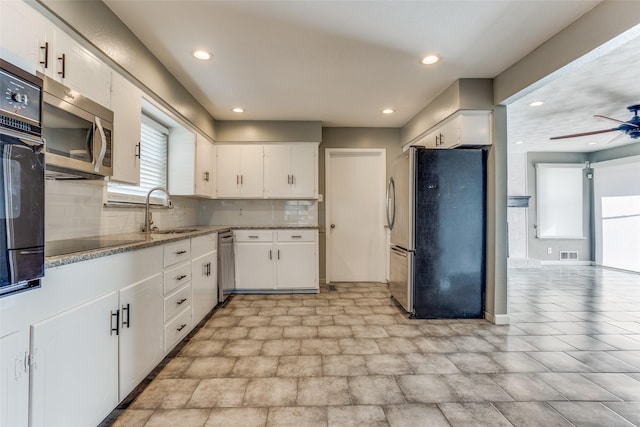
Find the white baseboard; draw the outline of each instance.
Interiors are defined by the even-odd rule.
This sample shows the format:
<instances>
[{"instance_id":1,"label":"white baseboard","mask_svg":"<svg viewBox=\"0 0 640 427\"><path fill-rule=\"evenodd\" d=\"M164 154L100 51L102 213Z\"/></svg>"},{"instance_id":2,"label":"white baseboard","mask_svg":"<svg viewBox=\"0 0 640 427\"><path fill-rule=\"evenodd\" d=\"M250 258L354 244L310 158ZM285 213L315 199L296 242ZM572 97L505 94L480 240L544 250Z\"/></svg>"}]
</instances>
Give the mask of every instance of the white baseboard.
<instances>
[{"instance_id":1,"label":"white baseboard","mask_svg":"<svg viewBox=\"0 0 640 427\"><path fill-rule=\"evenodd\" d=\"M557 265L574 266L590 266L595 264L591 261L572 261L550 260L541 260L540 263L542 265L552 265L559 266Z\"/></svg>"},{"instance_id":2,"label":"white baseboard","mask_svg":"<svg viewBox=\"0 0 640 427\"><path fill-rule=\"evenodd\" d=\"M521 258L507 258L507 268L540 268L540 260L535 259Z\"/></svg>"},{"instance_id":3,"label":"white baseboard","mask_svg":"<svg viewBox=\"0 0 640 427\"><path fill-rule=\"evenodd\" d=\"M490 322L496 325L509 325L510 323L509 315L507 314L496 314L496 315L486 312L485 313L485 319Z\"/></svg>"}]
</instances>

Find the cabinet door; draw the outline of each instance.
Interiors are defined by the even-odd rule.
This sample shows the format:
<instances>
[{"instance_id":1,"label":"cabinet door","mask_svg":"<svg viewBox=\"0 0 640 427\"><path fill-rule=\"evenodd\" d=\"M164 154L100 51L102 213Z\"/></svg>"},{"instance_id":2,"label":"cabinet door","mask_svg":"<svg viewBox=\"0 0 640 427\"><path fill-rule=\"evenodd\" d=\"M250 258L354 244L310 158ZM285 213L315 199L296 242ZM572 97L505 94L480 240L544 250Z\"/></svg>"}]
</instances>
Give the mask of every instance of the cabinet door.
<instances>
[{"instance_id":1,"label":"cabinet door","mask_svg":"<svg viewBox=\"0 0 640 427\"><path fill-rule=\"evenodd\" d=\"M119 369L119 394L120 400L124 399L153 369L163 359L163 328L164 324L163 313L164 302L163 297L163 276L159 273L146 279L121 289L119 293L120 306Z\"/></svg>"},{"instance_id":2,"label":"cabinet door","mask_svg":"<svg viewBox=\"0 0 640 427\"><path fill-rule=\"evenodd\" d=\"M192 260L192 283L193 295L192 299L193 317L193 322L195 326L217 303L218 296L217 283L217 267L216 258L217 252L211 252Z\"/></svg>"},{"instance_id":3,"label":"cabinet door","mask_svg":"<svg viewBox=\"0 0 640 427\"><path fill-rule=\"evenodd\" d=\"M291 171L292 177L291 196L299 198L317 198L317 156L318 148L315 146L291 146Z\"/></svg>"},{"instance_id":4,"label":"cabinet door","mask_svg":"<svg viewBox=\"0 0 640 427\"><path fill-rule=\"evenodd\" d=\"M215 197L215 191L216 187L215 182L216 177L214 167L216 159L214 149L214 145L201 135L197 133L196 138L196 164L194 182L195 180L195 194L199 196L211 198Z\"/></svg>"},{"instance_id":5,"label":"cabinet door","mask_svg":"<svg viewBox=\"0 0 640 427\"><path fill-rule=\"evenodd\" d=\"M236 289L241 290L267 290L274 289L275 285L274 277L275 253L273 242L257 243L248 243L238 242L235 247L236 277Z\"/></svg>"},{"instance_id":6,"label":"cabinet door","mask_svg":"<svg viewBox=\"0 0 640 427\"><path fill-rule=\"evenodd\" d=\"M317 288L318 284L316 279L317 263L316 242L302 242L300 243L278 243L276 251L277 265L277 289L313 288Z\"/></svg>"},{"instance_id":7,"label":"cabinet door","mask_svg":"<svg viewBox=\"0 0 640 427\"><path fill-rule=\"evenodd\" d=\"M219 198L232 197L230 198L238 197L240 193L240 146L228 145L220 145L217 149L216 175L217 179L217 195Z\"/></svg>"},{"instance_id":8,"label":"cabinet door","mask_svg":"<svg viewBox=\"0 0 640 427\"><path fill-rule=\"evenodd\" d=\"M11 56L3 58L19 67L31 72L36 69L42 72L46 71L39 61L44 61L44 49L40 49L48 40L45 33L47 26L45 18L39 13L23 1L1 1L0 6L0 39L2 43L3 56L10 52Z\"/></svg>"},{"instance_id":9,"label":"cabinet door","mask_svg":"<svg viewBox=\"0 0 640 427\"><path fill-rule=\"evenodd\" d=\"M458 119L451 119L446 123L439 129L440 137L440 145L436 148L444 148L442 149L452 148L460 145L458 130L458 126L459 122Z\"/></svg>"},{"instance_id":10,"label":"cabinet door","mask_svg":"<svg viewBox=\"0 0 640 427\"><path fill-rule=\"evenodd\" d=\"M98 425L118 403L118 334L110 334L110 328L116 326L116 320L110 315L118 308L118 296L115 291L40 322L31 325L31 349L35 361L31 371L30 425L34 427L41 426L83 426Z\"/></svg>"},{"instance_id":11,"label":"cabinet door","mask_svg":"<svg viewBox=\"0 0 640 427\"><path fill-rule=\"evenodd\" d=\"M90 53L63 31L56 28L54 32L54 55L51 59L54 64L53 68L55 72L53 78L72 89L76 90L85 96L108 108L110 107L110 87L111 73L110 68ZM60 59L64 54L64 61Z\"/></svg>"},{"instance_id":12,"label":"cabinet door","mask_svg":"<svg viewBox=\"0 0 640 427\"><path fill-rule=\"evenodd\" d=\"M264 197L269 198L283 198L290 197L291 193L291 146L287 145L266 145L264 148Z\"/></svg>"},{"instance_id":13,"label":"cabinet door","mask_svg":"<svg viewBox=\"0 0 640 427\"><path fill-rule=\"evenodd\" d=\"M114 112L113 159L113 175L110 180L139 185L140 179L140 154L141 106L142 92L125 78L113 71L111 90L111 108Z\"/></svg>"},{"instance_id":14,"label":"cabinet door","mask_svg":"<svg viewBox=\"0 0 640 427\"><path fill-rule=\"evenodd\" d=\"M0 426L20 426L28 424L29 380L26 358L29 348L28 333L25 329L0 337Z\"/></svg>"},{"instance_id":15,"label":"cabinet door","mask_svg":"<svg viewBox=\"0 0 640 427\"><path fill-rule=\"evenodd\" d=\"M246 145L241 147L240 152L240 165L241 177L240 196L250 198L262 198L264 195L264 187L263 168L264 154L262 145Z\"/></svg>"}]
</instances>

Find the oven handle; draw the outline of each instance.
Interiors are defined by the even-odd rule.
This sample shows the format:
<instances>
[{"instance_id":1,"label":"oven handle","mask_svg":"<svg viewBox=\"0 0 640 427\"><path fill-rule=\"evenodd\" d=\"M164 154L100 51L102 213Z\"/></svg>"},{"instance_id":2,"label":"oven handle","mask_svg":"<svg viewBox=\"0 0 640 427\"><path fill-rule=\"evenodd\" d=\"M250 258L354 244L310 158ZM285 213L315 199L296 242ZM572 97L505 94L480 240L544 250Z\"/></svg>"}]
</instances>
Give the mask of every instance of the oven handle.
<instances>
[{"instance_id":1,"label":"oven handle","mask_svg":"<svg viewBox=\"0 0 640 427\"><path fill-rule=\"evenodd\" d=\"M94 169L95 172L99 172L103 161L106 154L107 145L106 141L106 137L100 118L96 116L95 119L95 125L99 132L100 133L101 145L100 151L98 156L95 160L95 164Z\"/></svg>"},{"instance_id":2,"label":"oven handle","mask_svg":"<svg viewBox=\"0 0 640 427\"><path fill-rule=\"evenodd\" d=\"M14 131L10 129L0 127L0 134L1 134L17 139L21 142L28 146L36 148L44 146L44 140L41 138Z\"/></svg>"}]
</instances>

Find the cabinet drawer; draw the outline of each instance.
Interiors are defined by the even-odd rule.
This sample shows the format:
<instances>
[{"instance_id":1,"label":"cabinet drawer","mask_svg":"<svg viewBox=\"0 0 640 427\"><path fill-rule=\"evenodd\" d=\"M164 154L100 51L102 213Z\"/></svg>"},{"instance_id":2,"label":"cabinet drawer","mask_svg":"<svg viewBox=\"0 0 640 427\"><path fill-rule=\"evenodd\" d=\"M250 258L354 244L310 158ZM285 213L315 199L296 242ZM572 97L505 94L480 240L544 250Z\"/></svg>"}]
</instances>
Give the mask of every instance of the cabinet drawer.
<instances>
[{"instance_id":1,"label":"cabinet drawer","mask_svg":"<svg viewBox=\"0 0 640 427\"><path fill-rule=\"evenodd\" d=\"M181 261L190 259L190 239L186 239L174 243L168 244L164 246L164 267L170 266L175 264Z\"/></svg>"},{"instance_id":2,"label":"cabinet drawer","mask_svg":"<svg viewBox=\"0 0 640 427\"><path fill-rule=\"evenodd\" d=\"M182 339L188 334L191 329L192 318L191 317L191 307L189 306L184 309L178 316L165 325L164 335L165 349L165 353L169 351Z\"/></svg>"},{"instance_id":3,"label":"cabinet drawer","mask_svg":"<svg viewBox=\"0 0 640 427\"><path fill-rule=\"evenodd\" d=\"M181 310L185 307L191 306L192 300L192 287L190 283L186 284L164 299L164 320L165 322L172 318Z\"/></svg>"},{"instance_id":4,"label":"cabinet drawer","mask_svg":"<svg viewBox=\"0 0 640 427\"><path fill-rule=\"evenodd\" d=\"M270 230L234 230L235 240L238 242L257 242L255 241L268 242L273 241L274 233Z\"/></svg>"},{"instance_id":5,"label":"cabinet drawer","mask_svg":"<svg viewBox=\"0 0 640 427\"><path fill-rule=\"evenodd\" d=\"M217 250L217 239L218 233L214 233L206 235L192 238L191 243L191 252L192 258L196 258L210 252Z\"/></svg>"},{"instance_id":6,"label":"cabinet drawer","mask_svg":"<svg viewBox=\"0 0 640 427\"><path fill-rule=\"evenodd\" d=\"M297 241L312 242L316 240L316 230L277 230L277 238L278 242L286 242Z\"/></svg>"},{"instance_id":7,"label":"cabinet drawer","mask_svg":"<svg viewBox=\"0 0 640 427\"><path fill-rule=\"evenodd\" d=\"M186 283L190 282L191 278L191 266L190 262L187 262L169 270L164 273L164 293L166 294Z\"/></svg>"}]
</instances>

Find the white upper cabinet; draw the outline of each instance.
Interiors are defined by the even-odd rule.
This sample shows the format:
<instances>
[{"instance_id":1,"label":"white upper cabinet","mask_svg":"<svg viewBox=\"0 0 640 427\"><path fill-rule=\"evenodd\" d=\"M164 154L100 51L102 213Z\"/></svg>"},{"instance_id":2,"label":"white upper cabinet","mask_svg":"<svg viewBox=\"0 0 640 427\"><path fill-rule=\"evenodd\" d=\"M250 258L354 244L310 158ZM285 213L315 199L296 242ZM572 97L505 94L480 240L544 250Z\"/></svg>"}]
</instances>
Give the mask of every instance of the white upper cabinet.
<instances>
[{"instance_id":1,"label":"white upper cabinet","mask_svg":"<svg viewBox=\"0 0 640 427\"><path fill-rule=\"evenodd\" d=\"M72 89L106 107L110 108L110 91L111 71L109 67L84 48L65 32L58 28L54 28L54 46L49 45L49 72L45 73L59 82Z\"/></svg>"},{"instance_id":2,"label":"white upper cabinet","mask_svg":"<svg viewBox=\"0 0 640 427\"><path fill-rule=\"evenodd\" d=\"M294 145L264 145L264 198L317 198L317 164L318 146L314 144L298 144Z\"/></svg>"},{"instance_id":3,"label":"white upper cabinet","mask_svg":"<svg viewBox=\"0 0 640 427\"><path fill-rule=\"evenodd\" d=\"M465 111L460 111L452 115L439 124L412 145L442 149L453 148L463 146L472 146L491 145L492 141L491 126L491 111L481 110L469 110Z\"/></svg>"},{"instance_id":4,"label":"white upper cabinet","mask_svg":"<svg viewBox=\"0 0 640 427\"><path fill-rule=\"evenodd\" d=\"M112 72L111 97L111 108L114 113L114 119L113 152L114 156L113 165L113 175L110 180L139 185L140 177L140 143L141 121L141 106L142 92L125 78L116 72Z\"/></svg>"},{"instance_id":5,"label":"white upper cabinet","mask_svg":"<svg viewBox=\"0 0 640 427\"><path fill-rule=\"evenodd\" d=\"M111 72L109 67L83 47L64 31L56 26L23 1L2 1L0 15L0 38L2 45L2 49L7 51L35 67L35 69L89 98L108 108L110 104L110 86ZM5 58L11 62L10 57Z\"/></svg>"},{"instance_id":6,"label":"white upper cabinet","mask_svg":"<svg viewBox=\"0 0 640 427\"><path fill-rule=\"evenodd\" d=\"M169 164L169 191L172 195L195 196L206 198L215 198L216 182L215 166L216 149L212 143L203 136L192 132L185 128L172 128L170 132L168 160Z\"/></svg>"},{"instance_id":7,"label":"white upper cabinet","mask_svg":"<svg viewBox=\"0 0 640 427\"><path fill-rule=\"evenodd\" d=\"M264 194L263 173L263 158L264 154L262 145L217 145L217 192L218 198L263 198Z\"/></svg>"},{"instance_id":8,"label":"white upper cabinet","mask_svg":"<svg viewBox=\"0 0 640 427\"><path fill-rule=\"evenodd\" d=\"M200 134L196 134L196 167L194 176L195 186L195 194L204 197L214 198L216 195L216 175L215 171L216 155L217 148L210 142Z\"/></svg>"},{"instance_id":9,"label":"white upper cabinet","mask_svg":"<svg viewBox=\"0 0 640 427\"><path fill-rule=\"evenodd\" d=\"M16 62L15 65L21 68L31 67L30 73L36 70L44 72L44 64L39 64L43 57L47 42L51 42L52 36L48 37L47 28L52 29L45 18L39 13L23 1L1 1L0 6L0 37L2 52L5 60Z\"/></svg>"}]
</instances>

